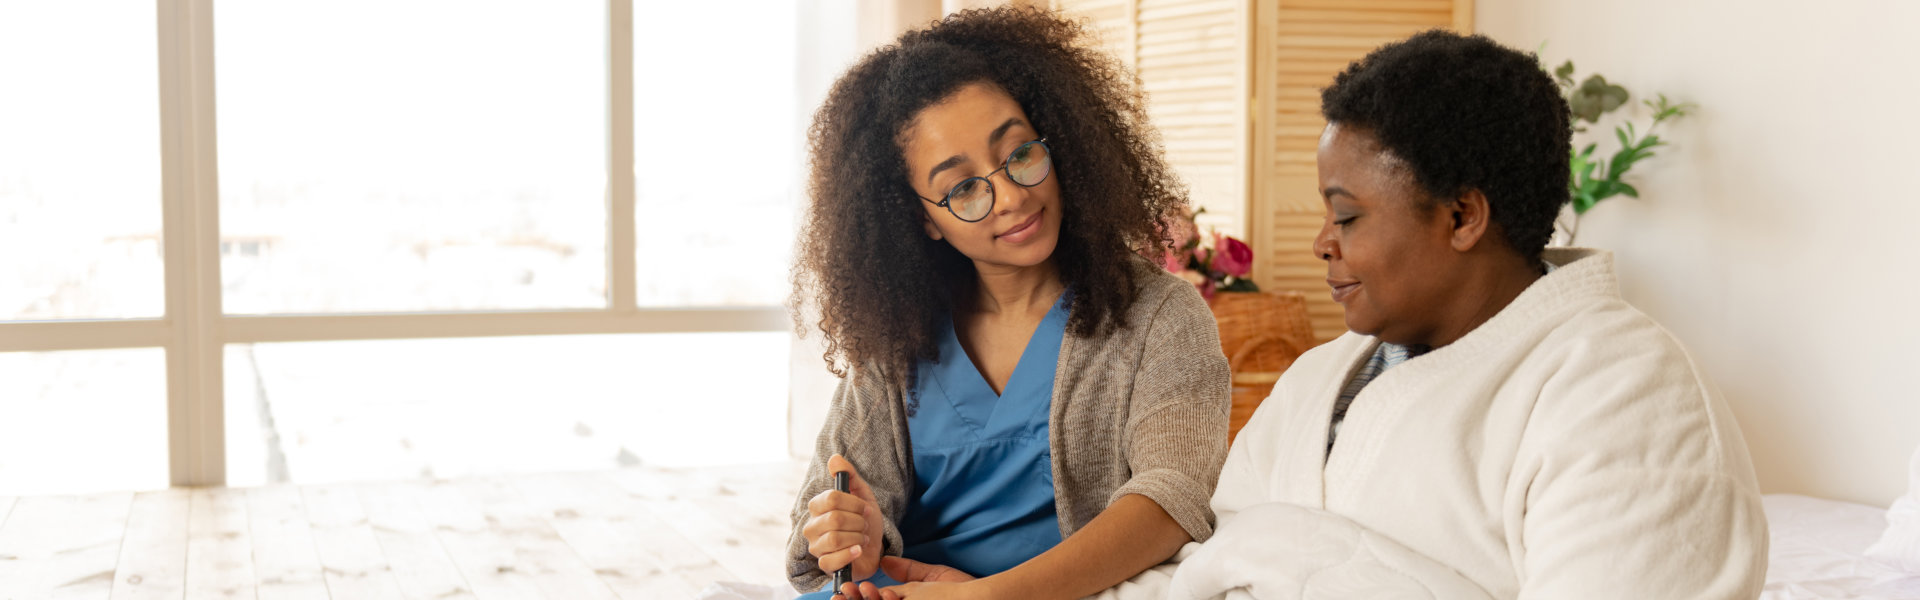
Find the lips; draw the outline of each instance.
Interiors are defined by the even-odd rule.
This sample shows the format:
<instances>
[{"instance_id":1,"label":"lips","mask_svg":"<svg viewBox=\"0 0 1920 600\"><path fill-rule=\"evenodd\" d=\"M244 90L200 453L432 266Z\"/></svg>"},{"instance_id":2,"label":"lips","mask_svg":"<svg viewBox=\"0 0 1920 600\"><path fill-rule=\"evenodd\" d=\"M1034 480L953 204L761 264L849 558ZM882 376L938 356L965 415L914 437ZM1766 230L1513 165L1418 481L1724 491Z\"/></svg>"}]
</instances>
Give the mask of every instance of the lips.
<instances>
[{"instance_id":1,"label":"lips","mask_svg":"<svg viewBox=\"0 0 1920 600\"><path fill-rule=\"evenodd\" d=\"M1326 280L1332 291L1332 298L1335 302L1343 304L1352 294L1358 290L1360 286L1360 282L1356 280L1342 280L1330 278Z\"/></svg>"},{"instance_id":2,"label":"lips","mask_svg":"<svg viewBox=\"0 0 1920 600\"><path fill-rule=\"evenodd\" d=\"M1039 228L1040 219L1044 213L1044 209L1034 213L1031 217L1003 233L996 235L996 239L1011 243L1020 243L1031 237Z\"/></svg>"}]
</instances>

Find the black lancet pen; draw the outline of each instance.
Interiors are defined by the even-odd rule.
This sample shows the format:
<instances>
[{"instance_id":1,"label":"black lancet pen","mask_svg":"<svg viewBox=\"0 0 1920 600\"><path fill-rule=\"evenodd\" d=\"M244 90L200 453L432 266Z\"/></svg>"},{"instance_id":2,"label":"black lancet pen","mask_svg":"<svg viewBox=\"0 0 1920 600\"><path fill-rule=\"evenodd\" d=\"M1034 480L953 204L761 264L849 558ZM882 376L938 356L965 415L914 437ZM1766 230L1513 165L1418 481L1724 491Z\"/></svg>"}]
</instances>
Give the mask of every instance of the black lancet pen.
<instances>
[{"instance_id":1,"label":"black lancet pen","mask_svg":"<svg viewBox=\"0 0 1920 600\"><path fill-rule=\"evenodd\" d=\"M851 563L834 572L832 590L835 594L839 594L843 585L851 581L852 577ZM848 493L850 483L849 474L846 470L834 473L834 490L843 493Z\"/></svg>"}]
</instances>

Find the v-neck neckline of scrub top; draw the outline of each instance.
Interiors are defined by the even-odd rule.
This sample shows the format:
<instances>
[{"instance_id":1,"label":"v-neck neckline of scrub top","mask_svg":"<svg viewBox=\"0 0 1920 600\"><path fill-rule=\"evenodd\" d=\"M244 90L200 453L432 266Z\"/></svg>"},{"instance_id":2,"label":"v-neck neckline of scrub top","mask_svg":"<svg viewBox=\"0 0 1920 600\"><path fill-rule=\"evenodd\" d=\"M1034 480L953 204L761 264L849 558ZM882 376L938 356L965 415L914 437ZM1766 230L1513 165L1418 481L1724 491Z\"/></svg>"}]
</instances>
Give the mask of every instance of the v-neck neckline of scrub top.
<instances>
[{"instance_id":1,"label":"v-neck neckline of scrub top","mask_svg":"<svg viewBox=\"0 0 1920 600\"><path fill-rule=\"evenodd\" d=\"M1021 411L1002 410L1003 399L1050 398L1054 377L1033 376L1033 372L1044 369L1049 375L1056 369L1072 292L1064 290L1032 333L1004 389L997 395L959 341L956 322L949 315L942 336L936 379L956 414L977 433L986 434L1004 429L1010 419L1017 421L1024 420L1024 416L1013 414ZM960 398L971 398L978 400L954 402Z\"/></svg>"}]
</instances>

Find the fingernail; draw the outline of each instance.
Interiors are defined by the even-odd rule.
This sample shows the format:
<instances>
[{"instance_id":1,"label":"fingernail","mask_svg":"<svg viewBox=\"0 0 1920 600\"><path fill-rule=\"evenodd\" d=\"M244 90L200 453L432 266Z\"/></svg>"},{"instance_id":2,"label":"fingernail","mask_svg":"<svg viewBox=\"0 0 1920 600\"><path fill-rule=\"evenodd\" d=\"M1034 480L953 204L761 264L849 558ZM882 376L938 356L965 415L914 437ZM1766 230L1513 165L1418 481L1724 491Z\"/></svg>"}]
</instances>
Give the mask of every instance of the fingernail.
<instances>
[{"instance_id":1,"label":"fingernail","mask_svg":"<svg viewBox=\"0 0 1920 600\"><path fill-rule=\"evenodd\" d=\"M851 549L851 557L857 558L861 555L862 551L862 546L856 546Z\"/></svg>"}]
</instances>

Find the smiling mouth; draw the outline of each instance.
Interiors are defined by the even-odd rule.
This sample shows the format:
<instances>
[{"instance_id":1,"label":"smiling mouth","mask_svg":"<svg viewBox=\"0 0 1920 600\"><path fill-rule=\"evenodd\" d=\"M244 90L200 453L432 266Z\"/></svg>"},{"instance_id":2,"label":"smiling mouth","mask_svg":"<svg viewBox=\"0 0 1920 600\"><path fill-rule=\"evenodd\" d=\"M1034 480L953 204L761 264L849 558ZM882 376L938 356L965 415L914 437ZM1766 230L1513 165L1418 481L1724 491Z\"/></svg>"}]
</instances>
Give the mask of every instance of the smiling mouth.
<instances>
[{"instance_id":1,"label":"smiling mouth","mask_svg":"<svg viewBox=\"0 0 1920 600\"><path fill-rule=\"evenodd\" d=\"M1341 281L1329 279L1327 282L1331 289L1332 295L1332 299L1337 303L1344 303L1360 286L1360 282L1356 281Z\"/></svg>"},{"instance_id":2,"label":"smiling mouth","mask_svg":"<svg viewBox=\"0 0 1920 600\"><path fill-rule=\"evenodd\" d=\"M1036 231L1043 213L1044 209L1035 213L1025 221L1009 230L995 237L1011 242L1019 242L1024 240Z\"/></svg>"}]
</instances>

